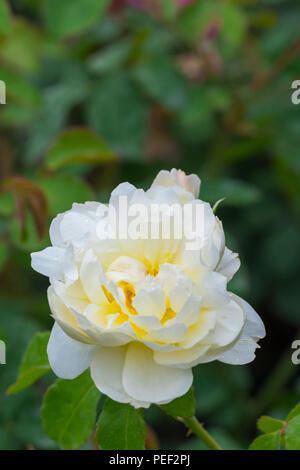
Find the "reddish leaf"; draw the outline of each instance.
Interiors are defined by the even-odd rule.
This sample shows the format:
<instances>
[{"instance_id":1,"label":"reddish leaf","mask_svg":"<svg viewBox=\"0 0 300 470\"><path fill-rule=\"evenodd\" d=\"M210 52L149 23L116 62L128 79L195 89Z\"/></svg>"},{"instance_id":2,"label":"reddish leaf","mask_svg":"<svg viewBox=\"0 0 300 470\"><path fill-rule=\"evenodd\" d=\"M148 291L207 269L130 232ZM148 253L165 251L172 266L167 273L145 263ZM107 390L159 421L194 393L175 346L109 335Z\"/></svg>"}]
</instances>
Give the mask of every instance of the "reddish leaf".
<instances>
[{"instance_id":1,"label":"reddish leaf","mask_svg":"<svg viewBox=\"0 0 300 470\"><path fill-rule=\"evenodd\" d=\"M16 203L17 214L20 224L23 237L25 234L25 208L29 209L32 214L34 221L37 233L40 239L44 237L46 229L47 213L47 199L43 192L38 185L27 179L21 176L13 176L6 180L3 186L2 192L11 191L15 197Z\"/></svg>"}]
</instances>

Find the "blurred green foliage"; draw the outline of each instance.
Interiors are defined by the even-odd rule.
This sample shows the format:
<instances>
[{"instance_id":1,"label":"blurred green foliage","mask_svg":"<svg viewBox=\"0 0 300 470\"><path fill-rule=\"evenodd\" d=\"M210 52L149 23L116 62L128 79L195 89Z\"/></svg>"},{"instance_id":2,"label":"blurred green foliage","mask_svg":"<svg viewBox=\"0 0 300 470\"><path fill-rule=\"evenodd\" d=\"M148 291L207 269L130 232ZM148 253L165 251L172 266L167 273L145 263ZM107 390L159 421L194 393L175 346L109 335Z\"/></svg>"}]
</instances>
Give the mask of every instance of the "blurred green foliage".
<instances>
[{"instance_id":1,"label":"blurred green foliage","mask_svg":"<svg viewBox=\"0 0 300 470\"><path fill-rule=\"evenodd\" d=\"M300 107L291 103L291 83L300 77L299 5L291 0L195 0L185 7L175 0L162 1L159 8L145 1L74 0L0 0L0 79L6 82L7 103L0 106L0 267L1 271L0 338L7 343L7 365L0 365L0 449L34 448L51 449L57 446L42 430L40 407L43 394L53 377L51 373L20 394L7 396L4 391L16 380L22 355L35 332L51 329L51 322L46 296L47 281L31 270L29 253L49 245L47 233L50 219L73 203L92 199L105 201L118 182L127 181L146 188L159 169L177 167L197 174L202 178L201 198L213 203L226 196L217 213L223 221L229 247L241 254L242 268L231 283L231 289L254 304L266 324L267 335L253 365L237 367L216 363L199 366L194 371L198 415L222 446L229 449L245 449L256 435L255 422L263 412L281 420L300 399L300 383L296 365L291 364L291 343L300 333L299 295L300 257ZM204 448L193 436L186 440L184 425L172 421L157 408L151 407L144 416L161 448ZM287 436L292 449L299 434L299 419L296 415ZM31 364L28 371L25 358L20 372L41 376L44 364ZM278 435L273 430L261 437L273 445ZM55 395L55 384L48 394L48 401ZM92 406L90 412L92 420L96 411ZM288 360L281 362L286 353Z\"/></svg>"}]
</instances>

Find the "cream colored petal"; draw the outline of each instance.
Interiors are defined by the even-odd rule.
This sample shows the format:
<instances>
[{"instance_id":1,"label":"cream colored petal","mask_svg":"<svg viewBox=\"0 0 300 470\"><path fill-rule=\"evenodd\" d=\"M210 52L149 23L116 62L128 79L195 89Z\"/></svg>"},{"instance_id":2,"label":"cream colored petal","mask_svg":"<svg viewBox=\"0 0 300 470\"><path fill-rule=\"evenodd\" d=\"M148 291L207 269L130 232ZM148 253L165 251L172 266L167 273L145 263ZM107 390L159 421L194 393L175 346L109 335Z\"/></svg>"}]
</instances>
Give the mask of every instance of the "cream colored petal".
<instances>
[{"instance_id":1,"label":"cream colored petal","mask_svg":"<svg viewBox=\"0 0 300 470\"><path fill-rule=\"evenodd\" d=\"M52 286L49 286L47 293L48 295L48 300L50 308L51 311L54 316L60 319L66 323L67 324L76 329L77 327L77 323L76 319L71 311L66 306L55 292Z\"/></svg>"},{"instance_id":2,"label":"cream colored petal","mask_svg":"<svg viewBox=\"0 0 300 470\"><path fill-rule=\"evenodd\" d=\"M173 325L167 326L162 327L156 330L152 330L144 339L146 341L157 341L161 343L178 343L182 341L185 337L188 330L187 326L182 323L174 323Z\"/></svg>"},{"instance_id":3,"label":"cream colored petal","mask_svg":"<svg viewBox=\"0 0 300 470\"><path fill-rule=\"evenodd\" d=\"M100 326L97 320L98 319L93 316L97 316L96 306L91 306L88 310L88 315L83 315L77 314L74 310L73 313L77 320L79 326L82 330L88 334L88 336L93 342L102 346L112 347L119 346L126 344L135 339L136 339L136 335L133 330L129 322L124 322L121 326L117 327L104 328ZM99 315L101 313L98 311Z\"/></svg>"},{"instance_id":4,"label":"cream colored petal","mask_svg":"<svg viewBox=\"0 0 300 470\"><path fill-rule=\"evenodd\" d=\"M82 343L71 338L63 331L57 323L55 323L51 333L47 348L47 351L50 365L55 374L59 377L65 379L74 379L89 367L96 350L96 346Z\"/></svg>"},{"instance_id":5,"label":"cream colored petal","mask_svg":"<svg viewBox=\"0 0 300 470\"><path fill-rule=\"evenodd\" d=\"M88 212L84 213L80 213L74 210L72 210L65 213L60 223L60 230L61 238L64 243L74 243L74 241L82 238L87 235L95 235L96 231L96 222L89 216Z\"/></svg>"},{"instance_id":6,"label":"cream colored petal","mask_svg":"<svg viewBox=\"0 0 300 470\"><path fill-rule=\"evenodd\" d=\"M223 305L230 302L230 296L227 290L227 278L219 273L208 271L203 277L198 286L199 292L203 299L203 303L206 307L213 308Z\"/></svg>"},{"instance_id":7,"label":"cream colored petal","mask_svg":"<svg viewBox=\"0 0 300 470\"><path fill-rule=\"evenodd\" d=\"M46 276L59 280L63 280L64 261L65 253L65 249L57 247L48 247L41 251L32 253L31 258L32 262L31 263L33 269L38 272Z\"/></svg>"},{"instance_id":8,"label":"cream colored petal","mask_svg":"<svg viewBox=\"0 0 300 470\"><path fill-rule=\"evenodd\" d=\"M194 174L186 175L184 171L180 170L173 169L171 171L161 170L156 177L152 183L152 187L156 185L167 186L171 186L175 184L179 184L181 186L187 191L193 194L194 197L197 198L199 194L200 188L200 184L201 182L198 176Z\"/></svg>"},{"instance_id":9,"label":"cream colored petal","mask_svg":"<svg viewBox=\"0 0 300 470\"><path fill-rule=\"evenodd\" d=\"M61 235L60 229L60 225L64 217L64 214L58 214L52 221L50 225L50 229L49 231L50 235L50 239L53 246L58 247L62 247L64 246L64 242Z\"/></svg>"},{"instance_id":10,"label":"cream colored petal","mask_svg":"<svg viewBox=\"0 0 300 470\"><path fill-rule=\"evenodd\" d=\"M51 284L55 293L58 296L68 309L74 309L78 312L81 313L85 310L89 303L88 299L68 295L67 290L65 284L59 281L52 279L50 279Z\"/></svg>"},{"instance_id":11,"label":"cream colored petal","mask_svg":"<svg viewBox=\"0 0 300 470\"><path fill-rule=\"evenodd\" d=\"M189 368L193 367L198 364L200 359L208 350L209 346L199 343L189 349L184 349L168 352L155 351L153 356L155 361L159 364L174 367L185 368Z\"/></svg>"},{"instance_id":12,"label":"cream colored petal","mask_svg":"<svg viewBox=\"0 0 300 470\"><path fill-rule=\"evenodd\" d=\"M123 372L122 380L123 386L127 394L138 400L153 403L169 402L187 392L191 385L193 380L192 370L188 369L179 369L162 366L153 361L153 352L140 343L134 342L128 346Z\"/></svg>"},{"instance_id":13,"label":"cream colored petal","mask_svg":"<svg viewBox=\"0 0 300 470\"><path fill-rule=\"evenodd\" d=\"M166 308L166 301L165 294L159 282L153 278L152 279L149 275L145 280L140 283L136 284L136 294L132 304L137 311L140 315L151 316L155 316L160 319L162 318L165 312Z\"/></svg>"},{"instance_id":14,"label":"cream colored petal","mask_svg":"<svg viewBox=\"0 0 300 470\"><path fill-rule=\"evenodd\" d=\"M99 348L91 364L91 376L97 387L101 392L118 402L125 403L129 403L131 399L124 389L122 382L122 377L127 346L123 346L119 347L109 348L103 347Z\"/></svg>"},{"instance_id":15,"label":"cream colored petal","mask_svg":"<svg viewBox=\"0 0 300 470\"><path fill-rule=\"evenodd\" d=\"M181 343L181 347L187 349L192 347L199 342L206 338L210 331L215 327L216 321L216 316L215 312L211 311L201 311L200 314L199 319L197 323L189 327L189 330L186 335L184 339Z\"/></svg>"},{"instance_id":16,"label":"cream colored petal","mask_svg":"<svg viewBox=\"0 0 300 470\"><path fill-rule=\"evenodd\" d=\"M157 329L161 327L161 324L159 320L156 316L132 315L130 319L130 323L132 323L138 327L146 331L152 331L153 329Z\"/></svg>"},{"instance_id":17,"label":"cream colored petal","mask_svg":"<svg viewBox=\"0 0 300 470\"><path fill-rule=\"evenodd\" d=\"M246 321L241 333L238 338L234 343L232 347L225 351L218 359L222 362L238 365L249 363L255 359L255 350L260 347L258 346L257 341L265 336L265 328L263 323L259 316L249 304L237 296L233 295L233 299L241 306L246 316Z\"/></svg>"},{"instance_id":18,"label":"cream colored petal","mask_svg":"<svg viewBox=\"0 0 300 470\"><path fill-rule=\"evenodd\" d=\"M228 282L231 280L240 267L240 263L239 256L237 253L233 253L232 251L227 248L226 247L222 258L218 266L217 267L217 271L221 274L226 277Z\"/></svg>"},{"instance_id":19,"label":"cream colored petal","mask_svg":"<svg viewBox=\"0 0 300 470\"><path fill-rule=\"evenodd\" d=\"M84 290L90 301L97 303L102 303L107 302L103 290L101 286L101 282L104 275L103 270L97 257L92 250L88 250L85 255L82 262L80 269L80 279Z\"/></svg>"},{"instance_id":20,"label":"cream colored petal","mask_svg":"<svg viewBox=\"0 0 300 470\"><path fill-rule=\"evenodd\" d=\"M125 256L119 256L114 262L110 264L106 272L107 279L112 281L116 283L122 281L122 280L130 283L134 283L144 279L147 273L145 265L139 261L131 257Z\"/></svg>"},{"instance_id":21,"label":"cream colored petal","mask_svg":"<svg viewBox=\"0 0 300 470\"><path fill-rule=\"evenodd\" d=\"M233 342L237 338L241 331L244 325L245 321L245 315L241 307L235 301L231 300L230 303L218 308L216 311L217 318L215 327L204 341L205 343L214 345L219 346L225 346Z\"/></svg>"},{"instance_id":22,"label":"cream colored petal","mask_svg":"<svg viewBox=\"0 0 300 470\"><path fill-rule=\"evenodd\" d=\"M198 320L201 314L202 298L194 294L190 294L182 308L174 319L166 323L166 325L172 322L181 322L188 326L195 324Z\"/></svg>"}]
</instances>

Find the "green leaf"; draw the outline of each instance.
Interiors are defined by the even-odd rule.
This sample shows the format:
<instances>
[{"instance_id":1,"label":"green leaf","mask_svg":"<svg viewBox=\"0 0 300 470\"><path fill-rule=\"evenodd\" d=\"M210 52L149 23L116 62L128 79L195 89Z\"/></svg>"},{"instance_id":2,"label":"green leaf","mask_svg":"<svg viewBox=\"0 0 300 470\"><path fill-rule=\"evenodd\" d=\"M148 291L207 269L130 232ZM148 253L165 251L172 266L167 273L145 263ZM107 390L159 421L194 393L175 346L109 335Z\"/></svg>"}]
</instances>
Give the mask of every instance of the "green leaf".
<instances>
[{"instance_id":1,"label":"green leaf","mask_svg":"<svg viewBox=\"0 0 300 470\"><path fill-rule=\"evenodd\" d=\"M178 1L176 0L160 0L160 6L162 11L163 17L165 20L170 21L174 20L178 11Z\"/></svg>"},{"instance_id":2,"label":"green leaf","mask_svg":"<svg viewBox=\"0 0 300 470\"><path fill-rule=\"evenodd\" d=\"M87 129L81 128L74 128L66 131L59 137L50 149L46 158L46 166L52 170L56 170L67 165L74 163L100 163L109 161L114 159L114 154L102 140Z\"/></svg>"},{"instance_id":3,"label":"green leaf","mask_svg":"<svg viewBox=\"0 0 300 470\"><path fill-rule=\"evenodd\" d=\"M63 37L80 33L101 18L111 0L46 0L44 12L46 25L47 29L55 36Z\"/></svg>"},{"instance_id":4,"label":"green leaf","mask_svg":"<svg viewBox=\"0 0 300 470\"><path fill-rule=\"evenodd\" d=\"M45 374L50 371L50 367L47 355L47 345L49 340L50 334L48 331L43 333L37 333L29 344L24 354L21 364L18 377L15 383L10 386L7 391L8 394L15 394L27 388Z\"/></svg>"},{"instance_id":5,"label":"green leaf","mask_svg":"<svg viewBox=\"0 0 300 470\"><path fill-rule=\"evenodd\" d=\"M31 123L34 118L36 114L36 110L31 108L26 108L16 103L10 102L2 109L1 118L2 123L6 127L12 127L16 128L19 127L23 127L23 128L27 126Z\"/></svg>"},{"instance_id":6,"label":"green leaf","mask_svg":"<svg viewBox=\"0 0 300 470\"><path fill-rule=\"evenodd\" d=\"M78 105L85 99L87 92L87 78L85 73L80 66L71 63L67 68L66 73L61 81L54 85L47 87L43 94L43 106L30 126L28 138L25 146L24 157L25 161L35 165L40 160L40 157L46 153L48 149L61 131L65 124L69 113L73 107Z\"/></svg>"},{"instance_id":7,"label":"green leaf","mask_svg":"<svg viewBox=\"0 0 300 470\"><path fill-rule=\"evenodd\" d=\"M4 216L8 216L12 214L14 211L15 207L15 203L14 198L12 193L8 191L5 192L0 194L0 215Z\"/></svg>"},{"instance_id":8,"label":"green leaf","mask_svg":"<svg viewBox=\"0 0 300 470\"><path fill-rule=\"evenodd\" d=\"M251 450L278 450L280 447L280 432L275 432L271 433L265 434L256 438L252 443L249 448Z\"/></svg>"},{"instance_id":9,"label":"green leaf","mask_svg":"<svg viewBox=\"0 0 300 470\"><path fill-rule=\"evenodd\" d=\"M42 420L44 429L48 436L60 445L61 449L76 449L83 445L87 440L93 431L95 424L97 410L97 406L100 396L100 392L95 386L90 376L89 369L74 380L67 380L59 379L49 388L44 397L42 408Z\"/></svg>"},{"instance_id":10,"label":"green leaf","mask_svg":"<svg viewBox=\"0 0 300 470\"><path fill-rule=\"evenodd\" d=\"M213 23L220 26L221 45L238 46L243 40L245 36L246 26L245 16L239 6L230 4L224 4L224 2L217 0L213 2L209 0L203 0L200 2L193 2L183 13L179 19L179 27L183 36L189 41L194 43L204 36Z\"/></svg>"},{"instance_id":11,"label":"green leaf","mask_svg":"<svg viewBox=\"0 0 300 470\"><path fill-rule=\"evenodd\" d=\"M126 62L129 57L133 44L132 40L127 38L122 38L122 40L116 43L112 44L108 46L104 49L97 52L90 56L87 62L88 67L90 71L96 74L102 74L113 71L120 67Z\"/></svg>"},{"instance_id":12,"label":"green leaf","mask_svg":"<svg viewBox=\"0 0 300 470\"><path fill-rule=\"evenodd\" d=\"M186 102L188 97L187 92L187 82L177 69L167 57L158 58L158 57L138 66L134 69L134 76L140 85L143 87L150 97L156 100L167 108L173 110L177 110L183 106Z\"/></svg>"},{"instance_id":13,"label":"green leaf","mask_svg":"<svg viewBox=\"0 0 300 470\"><path fill-rule=\"evenodd\" d=\"M291 411L288 415L286 419L287 422L291 421L294 418L299 415L300 415L300 403L298 403Z\"/></svg>"},{"instance_id":14,"label":"green leaf","mask_svg":"<svg viewBox=\"0 0 300 470\"><path fill-rule=\"evenodd\" d=\"M246 26L245 16L243 14L240 8L236 5L230 4L226 4L228 5L224 5L222 13L222 19L224 23L223 31L223 35L224 39L234 46L241 44L245 36Z\"/></svg>"},{"instance_id":15,"label":"green leaf","mask_svg":"<svg viewBox=\"0 0 300 470\"><path fill-rule=\"evenodd\" d=\"M145 424L143 420L141 409L137 409L128 404L117 403L109 398L106 398L99 420L97 432L97 440L102 450L140 450L144 449L145 433Z\"/></svg>"},{"instance_id":16,"label":"green leaf","mask_svg":"<svg viewBox=\"0 0 300 470\"><path fill-rule=\"evenodd\" d=\"M1 68L1 80L5 81L6 87L6 92L8 97L21 104L27 106L37 108L40 102L40 96L38 90L28 81L19 74L17 74L7 69Z\"/></svg>"},{"instance_id":17,"label":"green leaf","mask_svg":"<svg viewBox=\"0 0 300 470\"><path fill-rule=\"evenodd\" d=\"M289 421L286 431L286 448L289 450L300 450L300 415L296 415L291 421Z\"/></svg>"},{"instance_id":18,"label":"green leaf","mask_svg":"<svg viewBox=\"0 0 300 470\"><path fill-rule=\"evenodd\" d=\"M11 28L11 17L9 8L7 3L6 0L0 0L0 33L6 34L10 32Z\"/></svg>"},{"instance_id":19,"label":"green leaf","mask_svg":"<svg viewBox=\"0 0 300 470\"><path fill-rule=\"evenodd\" d=\"M186 394L180 397L165 405L162 405L161 408L168 414L175 417L181 416L182 417L191 417L195 415L196 407L196 403L192 387Z\"/></svg>"},{"instance_id":20,"label":"green leaf","mask_svg":"<svg viewBox=\"0 0 300 470\"><path fill-rule=\"evenodd\" d=\"M142 155L146 132L147 116L146 112L147 110L146 103L135 86L131 82L125 74L119 74L104 78L98 81L87 106L87 113L90 126L94 131L105 139L109 143L116 153L134 159Z\"/></svg>"},{"instance_id":21,"label":"green leaf","mask_svg":"<svg viewBox=\"0 0 300 470\"><path fill-rule=\"evenodd\" d=\"M284 421L272 418L268 416L263 416L261 417L260 417L257 423L257 425L258 429L259 429L265 433L271 433L280 430L284 427Z\"/></svg>"},{"instance_id":22,"label":"green leaf","mask_svg":"<svg viewBox=\"0 0 300 470\"><path fill-rule=\"evenodd\" d=\"M59 213L69 210L74 202L79 203L83 203L94 199L92 190L85 182L74 176L70 175L57 175L41 180L39 183L40 188L44 191L48 201L50 215L54 216Z\"/></svg>"},{"instance_id":23,"label":"green leaf","mask_svg":"<svg viewBox=\"0 0 300 470\"><path fill-rule=\"evenodd\" d=\"M182 34L188 41L195 42L199 39L214 17L219 18L221 14L221 10L222 6L219 1L212 2L208 0L203 0L200 2L194 2L180 15L179 20L179 28Z\"/></svg>"},{"instance_id":24,"label":"green leaf","mask_svg":"<svg viewBox=\"0 0 300 470\"><path fill-rule=\"evenodd\" d=\"M42 240L39 237L36 230L36 226L34 222L33 216L27 209L25 212L26 216L25 217L25 234L22 233L22 231L19 220L15 218L12 219L9 224L11 241L12 241L14 245L23 251L28 252L39 251L45 248L49 245L49 238L47 234Z\"/></svg>"},{"instance_id":25,"label":"green leaf","mask_svg":"<svg viewBox=\"0 0 300 470\"><path fill-rule=\"evenodd\" d=\"M28 22L23 18L18 17L17 19L14 19L12 33L4 37L1 45L0 56L4 63L9 65L18 70L19 69L25 72L33 72L37 71L40 63L41 55L43 48L43 35L32 23Z\"/></svg>"},{"instance_id":26,"label":"green leaf","mask_svg":"<svg viewBox=\"0 0 300 470\"><path fill-rule=\"evenodd\" d=\"M6 242L2 241L0 241L0 272L4 266L5 263L8 257L8 247Z\"/></svg>"}]
</instances>

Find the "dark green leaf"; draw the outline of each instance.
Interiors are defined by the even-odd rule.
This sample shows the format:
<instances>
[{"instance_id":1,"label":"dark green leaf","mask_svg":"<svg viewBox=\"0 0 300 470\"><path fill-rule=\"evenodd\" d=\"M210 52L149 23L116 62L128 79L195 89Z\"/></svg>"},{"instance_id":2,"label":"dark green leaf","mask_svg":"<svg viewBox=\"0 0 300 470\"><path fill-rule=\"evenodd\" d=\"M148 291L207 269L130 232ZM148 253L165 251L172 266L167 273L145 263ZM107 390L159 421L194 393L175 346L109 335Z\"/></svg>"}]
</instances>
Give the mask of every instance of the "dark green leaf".
<instances>
[{"instance_id":1,"label":"dark green leaf","mask_svg":"<svg viewBox=\"0 0 300 470\"><path fill-rule=\"evenodd\" d=\"M45 162L47 167L53 170L56 170L64 166L74 163L100 163L112 160L114 158L114 154L102 140L87 129L81 128L73 128L65 132L58 138L49 151Z\"/></svg>"},{"instance_id":2,"label":"dark green leaf","mask_svg":"<svg viewBox=\"0 0 300 470\"><path fill-rule=\"evenodd\" d=\"M0 241L0 272L4 266L6 261L8 257L8 247L6 243L2 241Z\"/></svg>"},{"instance_id":3,"label":"dark green leaf","mask_svg":"<svg viewBox=\"0 0 300 470\"><path fill-rule=\"evenodd\" d=\"M49 214L52 216L70 209L73 203L83 203L94 199L92 190L85 182L74 176L70 175L56 175L40 181L39 185L44 192L47 198L49 206Z\"/></svg>"},{"instance_id":4,"label":"dark green leaf","mask_svg":"<svg viewBox=\"0 0 300 470\"><path fill-rule=\"evenodd\" d=\"M85 443L93 431L95 424L97 405L100 397L100 393L90 377L89 369L77 378L73 380L65 380L59 379L49 388L44 397L42 408L42 420L44 429L48 436L56 442L64 449L74 449L78 448Z\"/></svg>"},{"instance_id":5,"label":"dark green leaf","mask_svg":"<svg viewBox=\"0 0 300 470\"><path fill-rule=\"evenodd\" d=\"M136 409L128 404L117 403L109 398L106 398L99 420L97 432L97 439L100 446L103 450L139 450L144 449L145 433L145 426L142 415L141 409Z\"/></svg>"},{"instance_id":6,"label":"dark green leaf","mask_svg":"<svg viewBox=\"0 0 300 470\"><path fill-rule=\"evenodd\" d=\"M151 97L167 108L174 110L181 108L187 102L187 83L183 77L172 63L167 57L162 57L160 58L155 58L144 64L137 66L134 71L134 75L137 80L149 95Z\"/></svg>"},{"instance_id":7,"label":"dark green leaf","mask_svg":"<svg viewBox=\"0 0 300 470\"><path fill-rule=\"evenodd\" d=\"M88 67L93 73L98 74L103 74L109 72L118 68L124 64L128 58L130 54L132 47L132 40L124 38L121 41L108 46L104 49L99 52L97 52L90 56L87 63Z\"/></svg>"},{"instance_id":8,"label":"dark green leaf","mask_svg":"<svg viewBox=\"0 0 300 470\"><path fill-rule=\"evenodd\" d=\"M195 415L196 405L193 389L191 388L186 394L180 397L165 405L162 405L161 408L167 413L175 417L179 416L184 417L191 417Z\"/></svg>"},{"instance_id":9,"label":"dark green leaf","mask_svg":"<svg viewBox=\"0 0 300 470\"><path fill-rule=\"evenodd\" d=\"M93 130L106 140L116 152L129 158L136 158L142 155L143 148L146 132L146 114L147 108L145 103L138 90L133 85L126 76L119 75L103 79L98 81L88 105L87 111L89 123Z\"/></svg>"},{"instance_id":10,"label":"dark green leaf","mask_svg":"<svg viewBox=\"0 0 300 470\"><path fill-rule=\"evenodd\" d=\"M57 36L62 37L79 33L83 31L98 20L104 12L109 4L110 0L64 0L63 2L59 0L46 0L45 5L45 16L46 26L51 33Z\"/></svg>"},{"instance_id":11,"label":"dark green leaf","mask_svg":"<svg viewBox=\"0 0 300 470\"><path fill-rule=\"evenodd\" d=\"M50 334L48 331L44 333L37 333L29 344L24 354L21 364L18 377L15 383L10 386L7 391L8 394L13 394L17 393L33 384L37 380L44 375L50 370L47 354L47 346Z\"/></svg>"},{"instance_id":12,"label":"dark green leaf","mask_svg":"<svg viewBox=\"0 0 300 470\"><path fill-rule=\"evenodd\" d=\"M1 79L6 83L6 89L7 97L9 97L15 101L25 106L37 108L40 102L40 96L38 90L27 80L20 75L7 69L1 68Z\"/></svg>"}]
</instances>

